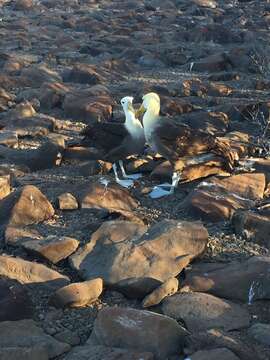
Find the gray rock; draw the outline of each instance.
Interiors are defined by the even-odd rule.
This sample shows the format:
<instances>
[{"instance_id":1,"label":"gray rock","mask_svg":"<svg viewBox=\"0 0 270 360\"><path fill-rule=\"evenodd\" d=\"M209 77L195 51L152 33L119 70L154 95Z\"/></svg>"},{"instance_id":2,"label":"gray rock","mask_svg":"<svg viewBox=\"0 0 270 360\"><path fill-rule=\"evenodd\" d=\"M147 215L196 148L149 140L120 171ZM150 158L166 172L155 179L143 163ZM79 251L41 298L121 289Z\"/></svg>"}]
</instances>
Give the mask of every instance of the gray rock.
<instances>
[{"instance_id":1,"label":"gray rock","mask_svg":"<svg viewBox=\"0 0 270 360\"><path fill-rule=\"evenodd\" d=\"M4 322L0 322L0 348L32 348L36 346L40 348L45 349L48 353L48 357L53 358L62 354L70 349L70 347L68 344L62 343L56 340L52 337L44 333L42 329L37 326L33 320L21 320L10 322L8 321Z\"/></svg>"},{"instance_id":2,"label":"gray rock","mask_svg":"<svg viewBox=\"0 0 270 360\"><path fill-rule=\"evenodd\" d=\"M186 330L182 327L174 320L166 316L157 314L143 310L137 310L129 308L124 308L112 307L102 309L99 313L94 325L92 333L87 343L91 345L101 345L113 347L117 347L142 352L148 352L153 353L156 359L164 359L171 355L179 354L183 348L184 344L184 340L187 334Z\"/></svg>"},{"instance_id":3,"label":"gray rock","mask_svg":"<svg viewBox=\"0 0 270 360\"><path fill-rule=\"evenodd\" d=\"M189 359L192 360L239 360L239 359L233 352L228 349L224 348L220 348L218 349L206 350L198 351L190 356Z\"/></svg>"},{"instance_id":4,"label":"gray rock","mask_svg":"<svg viewBox=\"0 0 270 360\"><path fill-rule=\"evenodd\" d=\"M47 360L49 359L48 355L48 351L43 347L39 347L39 345L35 345L32 347L2 347L0 350L0 360L38 360L36 359L43 360Z\"/></svg>"},{"instance_id":5,"label":"gray rock","mask_svg":"<svg viewBox=\"0 0 270 360\"><path fill-rule=\"evenodd\" d=\"M124 349L107 347L98 345L92 346L84 345L86 346L79 346L72 349L65 359L66 360L106 360L154 360L153 354L144 352L143 353Z\"/></svg>"},{"instance_id":6,"label":"gray rock","mask_svg":"<svg viewBox=\"0 0 270 360\"><path fill-rule=\"evenodd\" d=\"M249 330L249 334L257 341L262 344L268 346L270 346L270 324L256 323L257 324L253 324Z\"/></svg>"},{"instance_id":7,"label":"gray rock","mask_svg":"<svg viewBox=\"0 0 270 360\"><path fill-rule=\"evenodd\" d=\"M164 314L178 320L184 320L184 321L189 331L197 331L215 328L220 328L227 331L241 328L249 326L249 313L239 305L228 301L223 300L208 294L200 293L179 293L165 299L162 304L162 310Z\"/></svg>"}]
</instances>

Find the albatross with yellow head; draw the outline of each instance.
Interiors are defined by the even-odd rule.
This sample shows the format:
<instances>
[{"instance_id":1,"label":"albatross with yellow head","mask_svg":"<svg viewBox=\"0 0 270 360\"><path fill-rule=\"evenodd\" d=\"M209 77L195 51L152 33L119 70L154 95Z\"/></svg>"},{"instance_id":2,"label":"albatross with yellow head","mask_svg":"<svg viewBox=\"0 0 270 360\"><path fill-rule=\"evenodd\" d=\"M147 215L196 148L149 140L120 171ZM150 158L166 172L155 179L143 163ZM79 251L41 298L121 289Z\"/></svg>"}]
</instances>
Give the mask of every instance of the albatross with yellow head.
<instances>
[{"instance_id":1,"label":"albatross with yellow head","mask_svg":"<svg viewBox=\"0 0 270 360\"><path fill-rule=\"evenodd\" d=\"M170 190L166 190L161 187L156 187L150 196L155 198L172 194L181 179L181 173L184 169L186 160L195 156L208 153L214 153L224 158L224 167L228 170L232 171L234 162L234 154L229 145L221 139L217 138L211 134L201 130L192 129L188 126L175 121L171 118L160 116L160 99L157 93L151 92L142 97L143 102L140 108L135 114L138 116L143 113L143 124L146 141L151 148L170 161L173 168L172 182L169 186Z\"/></svg>"}]
</instances>

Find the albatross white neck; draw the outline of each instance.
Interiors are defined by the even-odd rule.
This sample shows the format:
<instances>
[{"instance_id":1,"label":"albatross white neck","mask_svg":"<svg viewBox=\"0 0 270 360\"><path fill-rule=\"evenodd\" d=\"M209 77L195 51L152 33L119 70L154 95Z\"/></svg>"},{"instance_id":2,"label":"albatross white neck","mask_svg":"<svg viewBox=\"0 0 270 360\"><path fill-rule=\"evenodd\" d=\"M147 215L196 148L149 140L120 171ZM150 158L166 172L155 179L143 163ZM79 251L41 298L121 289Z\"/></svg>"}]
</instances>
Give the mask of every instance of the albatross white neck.
<instances>
[{"instance_id":1,"label":"albatross white neck","mask_svg":"<svg viewBox=\"0 0 270 360\"><path fill-rule=\"evenodd\" d=\"M125 117L125 126L129 133L133 136L141 136L143 129L141 122L138 119L137 120L133 111L128 109L124 109Z\"/></svg>"}]
</instances>

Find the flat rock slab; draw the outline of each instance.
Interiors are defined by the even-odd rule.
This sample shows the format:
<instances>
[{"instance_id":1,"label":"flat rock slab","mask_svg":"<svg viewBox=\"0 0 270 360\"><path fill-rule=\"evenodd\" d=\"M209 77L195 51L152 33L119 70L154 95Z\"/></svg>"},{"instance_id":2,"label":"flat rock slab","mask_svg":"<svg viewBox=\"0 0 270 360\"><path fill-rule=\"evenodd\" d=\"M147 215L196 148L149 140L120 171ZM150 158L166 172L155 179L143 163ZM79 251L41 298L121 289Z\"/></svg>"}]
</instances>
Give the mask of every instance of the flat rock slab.
<instances>
[{"instance_id":1,"label":"flat rock slab","mask_svg":"<svg viewBox=\"0 0 270 360\"><path fill-rule=\"evenodd\" d=\"M242 360L253 360L257 358L256 352L253 347L250 343L247 344L239 339L239 336L233 332L228 333L218 329L212 329L204 331L194 333L187 338L186 344L189 350L189 353L196 353L196 351L201 351L204 349L208 350L213 349L226 348L232 352ZM218 357L214 359L219 359ZM192 354L191 357L192 360Z\"/></svg>"},{"instance_id":2,"label":"flat rock slab","mask_svg":"<svg viewBox=\"0 0 270 360\"><path fill-rule=\"evenodd\" d=\"M37 326L33 320L21 320L19 321L8 321L0 322L0 348L33 348L35 345L46 350L48 354L49 359L53 358L62 354L70 349L70 347L68 344L62 343L56 340L52 337L44 333L42 329Z\"/></svg>"},{"instance_id":3,"label":"flat rock slab","mask_svg":"<svg viewBox=\"0 0 270 360\"><path fill-rule=\"evenodd\" d=\"M55 264L64 259L65 259L75 252L79 245L79 241L73 238L67 237L59 237L51 236L44 239L38 240L32 240L23 242L23 246L27 251L36 253L40 255Z\"/></svg>"},{"instance_id":4,"label":"flat rock slab","mask_svg":"<svg viewBox=\"0 0 270 360\"><path fill-rule=\"evenodd\" d=\"M48 355L48 351L43 347L41 346L40 348L37 344L37 346L31 347L2 347L0 350L0 359L3 360L37 360L35 359L43 360L47 360L49 359Z\"/></svg>"},{"instance_id":5,"label":"flat rock slab","mask_svg":"<svg viewBox=\"0 0 270 360\"><path fill-rule=\"evenodd\" d=\"M264 209L255 211L249 210L240 210L235 213L233 217L232 221L236 234L243 236L250 241L255 242L269 249L270 247L270 214L268 206Z\"/></svg>"},{"instance_id":6,"label":"flat rock slab","mask_svg":"<svg viewBox=\"0 0 270 360\"><path fill-rule=\"evenodd\" d=\"M75 268L84 279L90 279L99 277L103 278L104 282L109 285L113 285L122 280L132 278L143 278L148 277L156 279L162 282L180 273L185 266L194 258L202 254L205 249L208 239L208 232L200 222L192 222L169 220L165 220L147 229L146 226L124 221L110 221L103 224L92 236L89 243L86 246L70 257L72 267Z\"/></svg>"},{"instance_id":7,"label":"flat rock slab","mask_svg":"<svg viewBox=\"0 0 270 360\"><path fill-rule=\"evenodd\" d=\"M205 350L199 351L193 354L188 358L191 360L239 360L239 356L238 358L233 352L228 349L224 348L218 348L220 349Z\"/></svg>"},{"instance_id":8,"label":"flat rock slab","mask_svg":"<svg viewBox=\"0 0 270 360\"><path fill-rule=\"evenodd\" d=\"M124 349L108 347L104 346L97 345L93 346L89 345L79 346L72 349L68 354L64 360L102 360L106 359L107 360L153 360L154 358L153 354L148 352L138 352Z\"/></svg>"},{"instance_id":9,"label":"flat rock slab","mask_svg":"<svg viewBox=\"0 0 270 360\"><path fill-rule=\"evenodd\" d=\"M269 271L270 261L270 257L255 256L245 261L229 263L218 269L213 269L209 268L209 272L205 267L205 273L200 273L193 271L187 272L187 276L185 283L192 291L207 292L216 296L228 299L239 300L246 303L251 303L256 300L270 299L270 276Z\"/></svg>"},{"instance_id":10,"label":"flat rock slab","mask_svg":"<svg viewBox=\"0 0 270 360\"><path fill-rule=\"evenodd\" d=\"M36 187L31 185L27 185L20 190L18 190L8 196L0 202L0 223L7 223L14 226L23 226L36 223L41 222L50 218L54 215L54 211L53 207L42 192Z\"/></svg>"},{"instance_id":11,"label":"flat rock slab","mask_svg":"<svg viewBox=\"0 0 270 360\"><path fill-rule=\"evenodd\" d=\"M240 305L227 301L221 299L208 294L200 293L179 293L165 299L162 304L162 310L164 314L178 320L184 320L188 330L192 332L215 328L220 328L228 331L248 327L249 323L249 313L243 308Z\"/></svg>"},{"instance_id":12,"label":"flat rock slab","mask_svg":"<svg viewBox=\"0 0 270 360\"><path fill-rule=\"evenodd\" d=\"M47 286L52 289L56 289L69 283L68 277L62 275L56 271L52 270L44 265L33 262L28 261L18 258L7 256L0 256L0 275L6 276L7 278L14 279L18 281L23 284L29 284Z\"/></svg>"},{"instance_id":13,"label":"flat rock slab","mask_svg":"<svg viewBox=\"0 0 270 360\"><path fill-rule=\"evenodd\" d=\"M265 175L261 173L249 173L247 174L241 174L222 179L214 177L206 181L201 182L188 197L186 200L188 208L196 215L199 215L213 222L218 221L231 219L236 210L241 209L249 208L255 204L255 201L263 198L265 186Z\"/></svg>"},{"instance_id":14,"label":"flat rock slab","mask_svg":"<svg viewBox=\"0 0 270 360\"><path fill-rule=\"evenodd\" d=\"M0 277L0 321L12 321L30 318L34 315L34 310L32 302L25 287L21 285L18 281L9 279L4 277Z\"/></svg>"},{"instance_id":15,"label":"flat rock slab","mask_svg":"<svg viewBox=\"0 0 270 360\"><path fill-rule=\"evenodd\" d=\"M99 182L93 183L81 188L79 193L77 197L82 208L90 208L105 209L113 211L131 211L138 207L138 202L131 196L129 191L115 183L111 182L105 178L101 178Z\"/></svg>"},{"instance_id":16,"label":"flat rock slab","mask_svg":"<svg viewBox=\"0 0 270 360\"><path fill-rule=\"evenodd\" d=\"M168 317L147 311L136 310L129 308L123 308L113 307L111 308L105 308L100 311L94 325L93 331L88 341L88 344L100 345L104 345L112 347L119 347L124 349L135 350L141 352L148 352L153 353L156 359L164 359L172 355L179 354L183 348L184 340L187 333L185 329L180 326L176 321Z\"/></svg>"}]
</instances>

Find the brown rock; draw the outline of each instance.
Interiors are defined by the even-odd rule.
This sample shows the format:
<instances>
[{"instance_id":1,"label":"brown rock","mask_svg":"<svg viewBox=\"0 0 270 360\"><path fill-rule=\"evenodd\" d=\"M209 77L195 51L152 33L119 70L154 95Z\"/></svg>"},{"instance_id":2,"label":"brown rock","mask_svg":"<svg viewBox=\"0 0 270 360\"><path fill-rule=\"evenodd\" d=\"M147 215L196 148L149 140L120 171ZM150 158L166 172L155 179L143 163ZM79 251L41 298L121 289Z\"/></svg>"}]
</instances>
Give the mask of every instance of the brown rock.
<instances>
[{"instance_id":1,"label":"brown rock","mask_svg":"<svg viewBox=\"0 0 270 360\"><path fill-rule=\"evenodd\" d=\"M197 351L198 352L192 354L191 358L193 360L239 360L239 359L233 352L228 349L224 348L220 348L218 349L207 350Z\"/></svg>"},{"instance_id":2,"label":"brown rock","mask_svg":"<svg viewBox=\"0 0 270 360\"><path fill-rule=\"evenodd\" d=\"M218 221L227 219L231 219L236 210L250 207L254 205L254 200L258 200L263 197L265 185L265 178L264 174L249 173L247 174L241 174L222 179L215 177L201 183L195 189L187 198L187 203L189 207L193 212L197 213L211 221Z\"/></svg>"},{"instance_id":3,"label":"brown rock","mask_svg":"<svg viewBox=\"0 0 270 360\"><path fill-rule=\"evenodd\" d=\"M206 292L223 298L239 300L248 303L261 299L270 299L270 279L268 270L270 261L269 257L263 257L255 256L243 262L233 262L217 269L205 269L204 273L193 271L187 272L185 283L192 291Z\"/></svg>"},{"instance_id":4,"label":"brown rock","mask_svg":"<svg viewBox=\"0 0 270 360\"><path fill-rule=\"evenodd\" d=\"M230 70L233 68L232 67L227 57L223 52L222 54L209 55L211 56L205 58L200 61L191 63L190 66L190 71L201 72L217 72L226 70Z\"/></svg>"},{"instance_id":5,"label":"brown rock","mask_svg":"<svg viewBox=\"0 0 270 360\"><path fill-rule=\"evenodd\" d=\"M51 82L47 83L44 83L41 87L41 92L39 97L41 108L48 109L46 110L61 106L64 100L65 95L70 91L69 87L68 87L60 82Z\"/></svg>"},{"instance_id":6,"label":"brown rock","mask_svg":"<svg viewBox=\"0 0 270 360\"><path fill-rule=\"evenodd\" d=\"M249 323L249 313L243 308L240 305L227 301L221 299L208 294L187 292L185 293L179 293L165 299L162 304L162 310L164 314L178 320L183 320L188 330L192 332L214 328L220 328L228 331L248 327Z\"/></svg>"},{"instance_id":7,"label":"brown rock","mask_svg":"<svg viewBox=\"0 0 270 360\"><path fill-rule=\"evenodd\" d=\"M24 241L22 245L27 251L37 253L51 262L55 264L64 259L65 259L73 253L74 253L79 245L79 241L73 238L63 236L65 237L48 236L47 238L39 240L32 240Z\"/></svg>"},{"instance_id":8,"label":"brown rock","mask_svg":"<svg viewBox=\"0 0 270 360\"><path fill-rule=\"evenodd\" d=\"M233 332L225 333L220 330L215 329L211 329L206 331L196 332L187 338L187 344L189 351L191 354L196 351L204 349L209 350L209 349L226 348L230 350L235 354L242 360L253 360L257 358L257 354L254 349L251 343L245 344L239 339L239 336L233 334Z\"/></svg>"},{"instance_id":9,"label":"brown rock","mask_svg":"<svg viewBox=\"0 0 270 360\"><path fill-rule=\"evenodd\" d=\"M68 72L64 75L64 81L67 82L71 82L83 84L95 85L104 82L104 78L97 72L97 68L96 67L92 65L82 64L77 64Z\"/></svg>"},{"instance_id":10,"label":"brown rock","mask_svg":"<svg viewBox=\"0 0 270 360\"><path fill-rule=\"evenodd\" d=\"M110 96L106 95L94 97L87 94L81 93L71 93L66 95L63 103L63 107L66 114L70 117L78 121L79 120L89 123L96 121L101 121L108 120L111 116L112 112L112 108L113 102Z\"/></svg>"},{"instance_id":11,"label":"brown rock","mask_svg":"<svg viewBox=\"0 0 270 360\"><path fill-rule=\"evenodd\" d=\"M266 207L264 211L264 209L256 211L237 211L234 215L233 219L233 223L236 233L237 234L243 236L247 239L255 242L268 248L270 248L270 212Z\"/></svg>"},{"instance_id":12,"label":"brown rock","mask_svg":"<svg viewBox=\"0 0 270 360\"><path fill-rule=\"evenodd\" d=\"M1 276L0 279L0 321L12 321L30 318L34 315L33 312L33 305L31 300L24 286L15 280L12 280Z\"/></svg>"},{"instance_id":13,"label":"brown rock","mask_svg":"<svg viewBox=\"0 0 270 360\"><path fill-rule=\"evenodd\" d=\"M28 10L32 8L33 8L34 5L33 0L16 0L14 5L14 9L17 10Z\"/></svg>"},{"instance_id":14,"label":"brown rock","mask_svg":"<svg viewBox=\"0 0 270 360\"><path fill-rule=\"evenodd\" d=\"M20 244L26 241L33 240L39 240L43 238L38 232L38 231L34 229L30 229L22 227L7 226L5 230L5 240L6 244L8 244L12 246L15 246Z\"/></svg>"},{"instance_id":15,"label":"brown rock","mask_svg":"<svg viewBox=\"0 0 270 360\"><path fill-rule=\"evenodd\" d=\"M2 175L4 176L0 176L0 200L4 198L10 194L11 190L10 179L10 175Z\"/></svg>"},{"instance_id":16,"label":"brown rock","mask_svg":"<svg viewBox=\"0 0 270 360\"><path fill-rule=\"evenodd\" d=\"M0 157L4 159L5 162L10 163L14 166L21 166L24 172L28 172L26 169L33 171L41 170L45 169L50 168L61 163L62 158L63 146L56 143L51 140L44 142L38 149L11 149L4 146L0 146ZM37 131L39 134L39 127ZM42 129L41 133L44 131Z\"/></svg>"},{"instance_id":17,"label":"brown rock","mask_svg":"<svg viewBox=\"0 0 270 360\"><path fill-rule=\"evenodd\" d=\"M62 210L73 210L78 209L78 203L76 198L70 193L64 193L59 196L58 195L59 207Z\"/></svg>"},{"instance_id":18,"label":"brown rock","mask_svg":"<svg viewBox=\"0 0 270 360\"><path fill-rule=\"evenodd\" d=\"M73 283L57 290L56 293L52 296L50 301L54 306L62 308L67 306L72 307L82 307L90 304L96 301L101 294L103 290L103 282L101 278L95 279L79 283Z\"/></svg>"},{"instance_id":19,"label":"brown rock","mask_svg":"<svg viewBox=\"0 0 270 360\"><path fill-rule=\"evenodd\" d=\"M28 86L30 86L33 88L40 88L41 84L46 83L53 82L61 82L62 79L58 73L50 69L44 65L38 66L33 65L23 69L21 72L21 78L24 79Z\"/></svg>"},{"instance_id":20,"label":"brown rock","mask_svg":"<svg viewBox=\"0 0 270 360\"><path fill-rule=\"evenodd\" d=\"M0 202L0 223L7 223L13 226L22 226L36 223L41 222L50 218L54 215L54 210L52 206L45 196L43 195L37 187L31 185L27 185L20 190L15 191Z\"/></svg>"},{"instance_id":21,"label":"brown rock","mask_svg":"<svg viewBox=\"0 0 270 360\"><path fill-rule=\"evenodd\" d=\"M81 275L85 279L90 279L98 277L103 278L104 282L112 286L122 280L132 278L143 278L148 277L156 279L162 282L173 276L179 274L182 270L191 260L204 252L208 239L208 234L206 229L198 222L192 222L169 220L165 220L154 225L148 230L146 226L124 221L110 221L105 223L93 234L89 243L84 247L71 256L70 260L72 265Z\"/></svg>"},{"instance_id":22,"label":"brown rock","mask_svg":"<svg viewBox=\"0 0 270 360\"><path fill-rule=\"evenodd\" d=\"M138 205L137 201L131 196L128 190L122 187L117 184L105 180L101 178L98 182L87 185L87 187L82 188L78 197L80 202L81 208L90 208L105 209L118 212L125 211L133 211Z\"/></svg>"},{"instance_id":23,"label":"brown rock","mask_svg":"<svg viewBox=\"0 0 270 360\"><path fill-rule=\"evenodd\" d=\"M178 354L183 348L183 344L186 334L186 330L179 325L176 321L165 316L146 311L142 311L129 308L108 307L101 310L94 324L94 328L88 343L96 345L104 345L114 347L120 347L126 349L153 353L156 359L164 359L172 355Z\"/></svg>"},{"instance_id":24,"label":"brown rock","mask_svg":"<svg viewBox=\"0 0 270 360\"><path fill-rule=\"evenodd\" d=\"M162 285L162 282L156 279L148 277L134 277L136 278L131 278L120 280L117 284L113 285L113 289L114 289L125 295L125 297L133 299L142 299L147 295L151 293L157 288Z\"/></svg>"},{"instance_id":25,"label":"brown rock","mask_svg":"<svg viewBox=\"0 0 270 360\"><path fill-rule=\"evenodd\" d=\"M9 256L0 256L0 275L5 276L11 279L14 279L24 284L33 284L47 286L55 289L65 285L70 282L69 281L68 277L62 275L56 271L52 270L45 266L34 262L26 261L22 259L18 258L14 258Z\"/></svg>"},{"instance_id":26,"label":"brown rock","mask_svg":"<svg viewBox=\"0 0 270 360\"><path fill-rule=\"evenodd\" d=\"M177 292L178 288L178 280L175 278L170 278L167 280L150 294L145 297L141 305L145 308L156 305L158 305L165 297L170 296Z\"/></svg>"}]
</instances>

